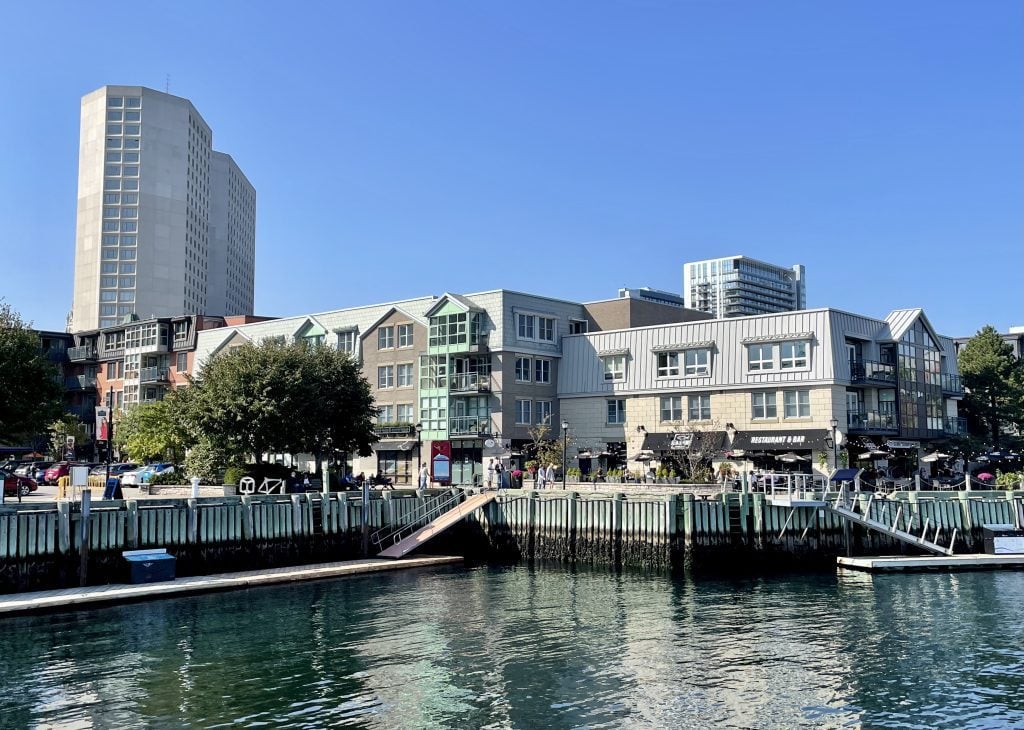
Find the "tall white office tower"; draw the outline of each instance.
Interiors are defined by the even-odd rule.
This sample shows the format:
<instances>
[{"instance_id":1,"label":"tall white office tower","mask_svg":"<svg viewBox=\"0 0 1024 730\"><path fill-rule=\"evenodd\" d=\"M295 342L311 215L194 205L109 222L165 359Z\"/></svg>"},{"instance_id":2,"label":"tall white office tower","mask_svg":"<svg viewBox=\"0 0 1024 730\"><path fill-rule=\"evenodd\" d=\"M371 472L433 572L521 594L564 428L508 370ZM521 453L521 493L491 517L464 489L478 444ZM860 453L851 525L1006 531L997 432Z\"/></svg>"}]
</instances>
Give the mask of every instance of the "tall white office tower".
<instances>
[{"instance_id":1,"label":"tall white office tower","mask_svg":"<svg viewBox=\"0 0 1024 730\"><path fill-rule=\"evenodd\" d=\"M75 331L115 325L126 316L153 317L189 314L252 314L255 259L255 190L232 159L212 149L212 130L189 100L139 86L105 86L82 98L78 205L72 325Z\"/></svg>"}]
</instances>

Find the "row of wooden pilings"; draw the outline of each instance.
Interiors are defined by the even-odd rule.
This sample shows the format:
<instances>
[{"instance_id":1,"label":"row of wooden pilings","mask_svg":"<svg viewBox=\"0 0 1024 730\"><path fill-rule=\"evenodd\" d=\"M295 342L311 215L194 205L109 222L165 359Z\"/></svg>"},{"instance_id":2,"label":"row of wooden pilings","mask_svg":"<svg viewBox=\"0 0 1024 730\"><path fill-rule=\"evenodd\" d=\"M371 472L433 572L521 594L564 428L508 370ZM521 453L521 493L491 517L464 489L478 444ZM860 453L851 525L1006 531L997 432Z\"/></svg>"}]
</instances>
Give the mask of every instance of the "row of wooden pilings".
<instances>
[{"instance_id":1,"label":"row of wooden pilings","mask_svg":"<svg viewBox=\"0 0 1024 730\"><path fill-rule=\"evenodd\" d=\"M446 492L396 490L373 493L364 510L360 494L343 493L184 499L149 499L93 502L83 531L81 506L73 501L0 505L0 593L78 584L82 573L82 535L87 535L87 575L90 583L112 582L123 577L122 550L164 548L177 557L179 576L354 558L367 554L367 533L383 527L421 524L427 502ZM839 554L897 554L905 551L903 545L884 535L854 528L844 535L843 519L826 508L790 508L771 504L763 494L726 493L717 495L589 493L509 490L426 547L426 552L454 552L478 559L538 559L576 563L625 565L657 569L688 567L785 569L796 564L832 565ZM862 512L908 532L957 533L956 552L980 551L982 524L1022 524L1021 492L900 492L885 500L859 496Z\"/></svg>"}]
</instances>

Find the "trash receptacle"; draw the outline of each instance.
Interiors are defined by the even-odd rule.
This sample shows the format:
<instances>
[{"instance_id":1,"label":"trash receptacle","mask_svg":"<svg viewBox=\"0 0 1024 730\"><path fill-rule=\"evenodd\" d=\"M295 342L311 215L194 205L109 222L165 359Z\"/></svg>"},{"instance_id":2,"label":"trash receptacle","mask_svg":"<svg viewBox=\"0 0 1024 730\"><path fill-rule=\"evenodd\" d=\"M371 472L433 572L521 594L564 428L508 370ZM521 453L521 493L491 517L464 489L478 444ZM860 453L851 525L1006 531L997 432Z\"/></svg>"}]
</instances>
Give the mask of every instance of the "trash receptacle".
<instances>
[{"instance_id":1,"label":"trash receptacle","mask_svg":"<svg viewBox=\"0 0 1024 730\"><path fill-rule=\"evenodd\" d=\"M1019 554L1024 553L1024 529L1017 528L1014 524L984 524L982 528L985 554Z\"/></svg>"},{"instance_id":2,"label":"trash receptacle","mask_svg":"<svg viewBox=\"0 0 1024 730\"><path fill-rule=\"evenodd\" d=\"M171 581L175 579L176 558L168 554L166 549L148 549L135 551L126 551L122 553L128 564L128 579L131 584L141 584L165 581Z\"/></svg>"},{"instance_id":3,"label":"trash receptacle","mask_svg":"<svg viewBox=\"0 0 1024 730\"><path fill-rule=\"evenodd\" d=\"M117 488L119 484L119 480L115 477L109 477L106 481L103 497L104 500L109 500L114 499Z\"/></svg>"}]
</instances>

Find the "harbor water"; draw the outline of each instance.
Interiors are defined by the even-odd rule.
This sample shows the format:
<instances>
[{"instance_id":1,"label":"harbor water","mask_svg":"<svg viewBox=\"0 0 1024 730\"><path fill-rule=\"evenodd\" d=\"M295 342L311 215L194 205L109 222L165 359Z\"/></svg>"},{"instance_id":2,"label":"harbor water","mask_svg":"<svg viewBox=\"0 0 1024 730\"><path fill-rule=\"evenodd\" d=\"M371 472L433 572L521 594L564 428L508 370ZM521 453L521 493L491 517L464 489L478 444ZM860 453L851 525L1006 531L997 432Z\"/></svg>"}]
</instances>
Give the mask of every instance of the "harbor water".
<instances>
[{"instance_id":1,"label":"harbor water","mask_svg":"<svg viewBox=\"0 0 1024 730\"><path fill-rule=\"evenodd\" d=\"M763 578L693 579L637 572L521 566L430 569L140 603L80 612L0 620L0 726L78 728L364 727L369 728L561 728L1024 727L1024 573L775 576Z\"/></svg>"}]
</instances>

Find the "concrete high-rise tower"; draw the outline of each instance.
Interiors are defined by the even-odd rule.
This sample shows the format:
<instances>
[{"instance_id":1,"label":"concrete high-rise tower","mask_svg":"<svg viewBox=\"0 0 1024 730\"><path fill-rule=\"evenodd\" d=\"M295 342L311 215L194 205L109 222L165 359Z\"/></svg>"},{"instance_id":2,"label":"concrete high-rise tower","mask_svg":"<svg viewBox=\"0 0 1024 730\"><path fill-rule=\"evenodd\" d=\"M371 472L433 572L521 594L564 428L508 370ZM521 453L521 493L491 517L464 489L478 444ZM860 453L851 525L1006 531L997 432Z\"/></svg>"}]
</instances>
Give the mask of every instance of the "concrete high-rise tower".
<instances>
[{"instance_id":1,"label":"concrete high-rise tower","mask_svg":"<svg viewBox=\"0 0 1024 730\"><path fill-rule=\"evenodd\" d=\"M806 282L805 267L799 264L788 268L756 260L742 255L684 263L683 292L686 307L710 313L717 318L723 318L800 310L806 308Z\"/></svg>"},{"instance_id":2,"label":"concrete high-rise tower","mask_svg":"<svg viewBox=\"0 0 1024 730\"><path fill-rule=\"evenodd\" d=\"M255 190L231 158L212 149L212 130L189 100L139 86L104 86L82 98L73 321L75 331L115 325L128 314L145 318L189 314L252 314L255 260Z\"/></svg>"}]
</instances>

